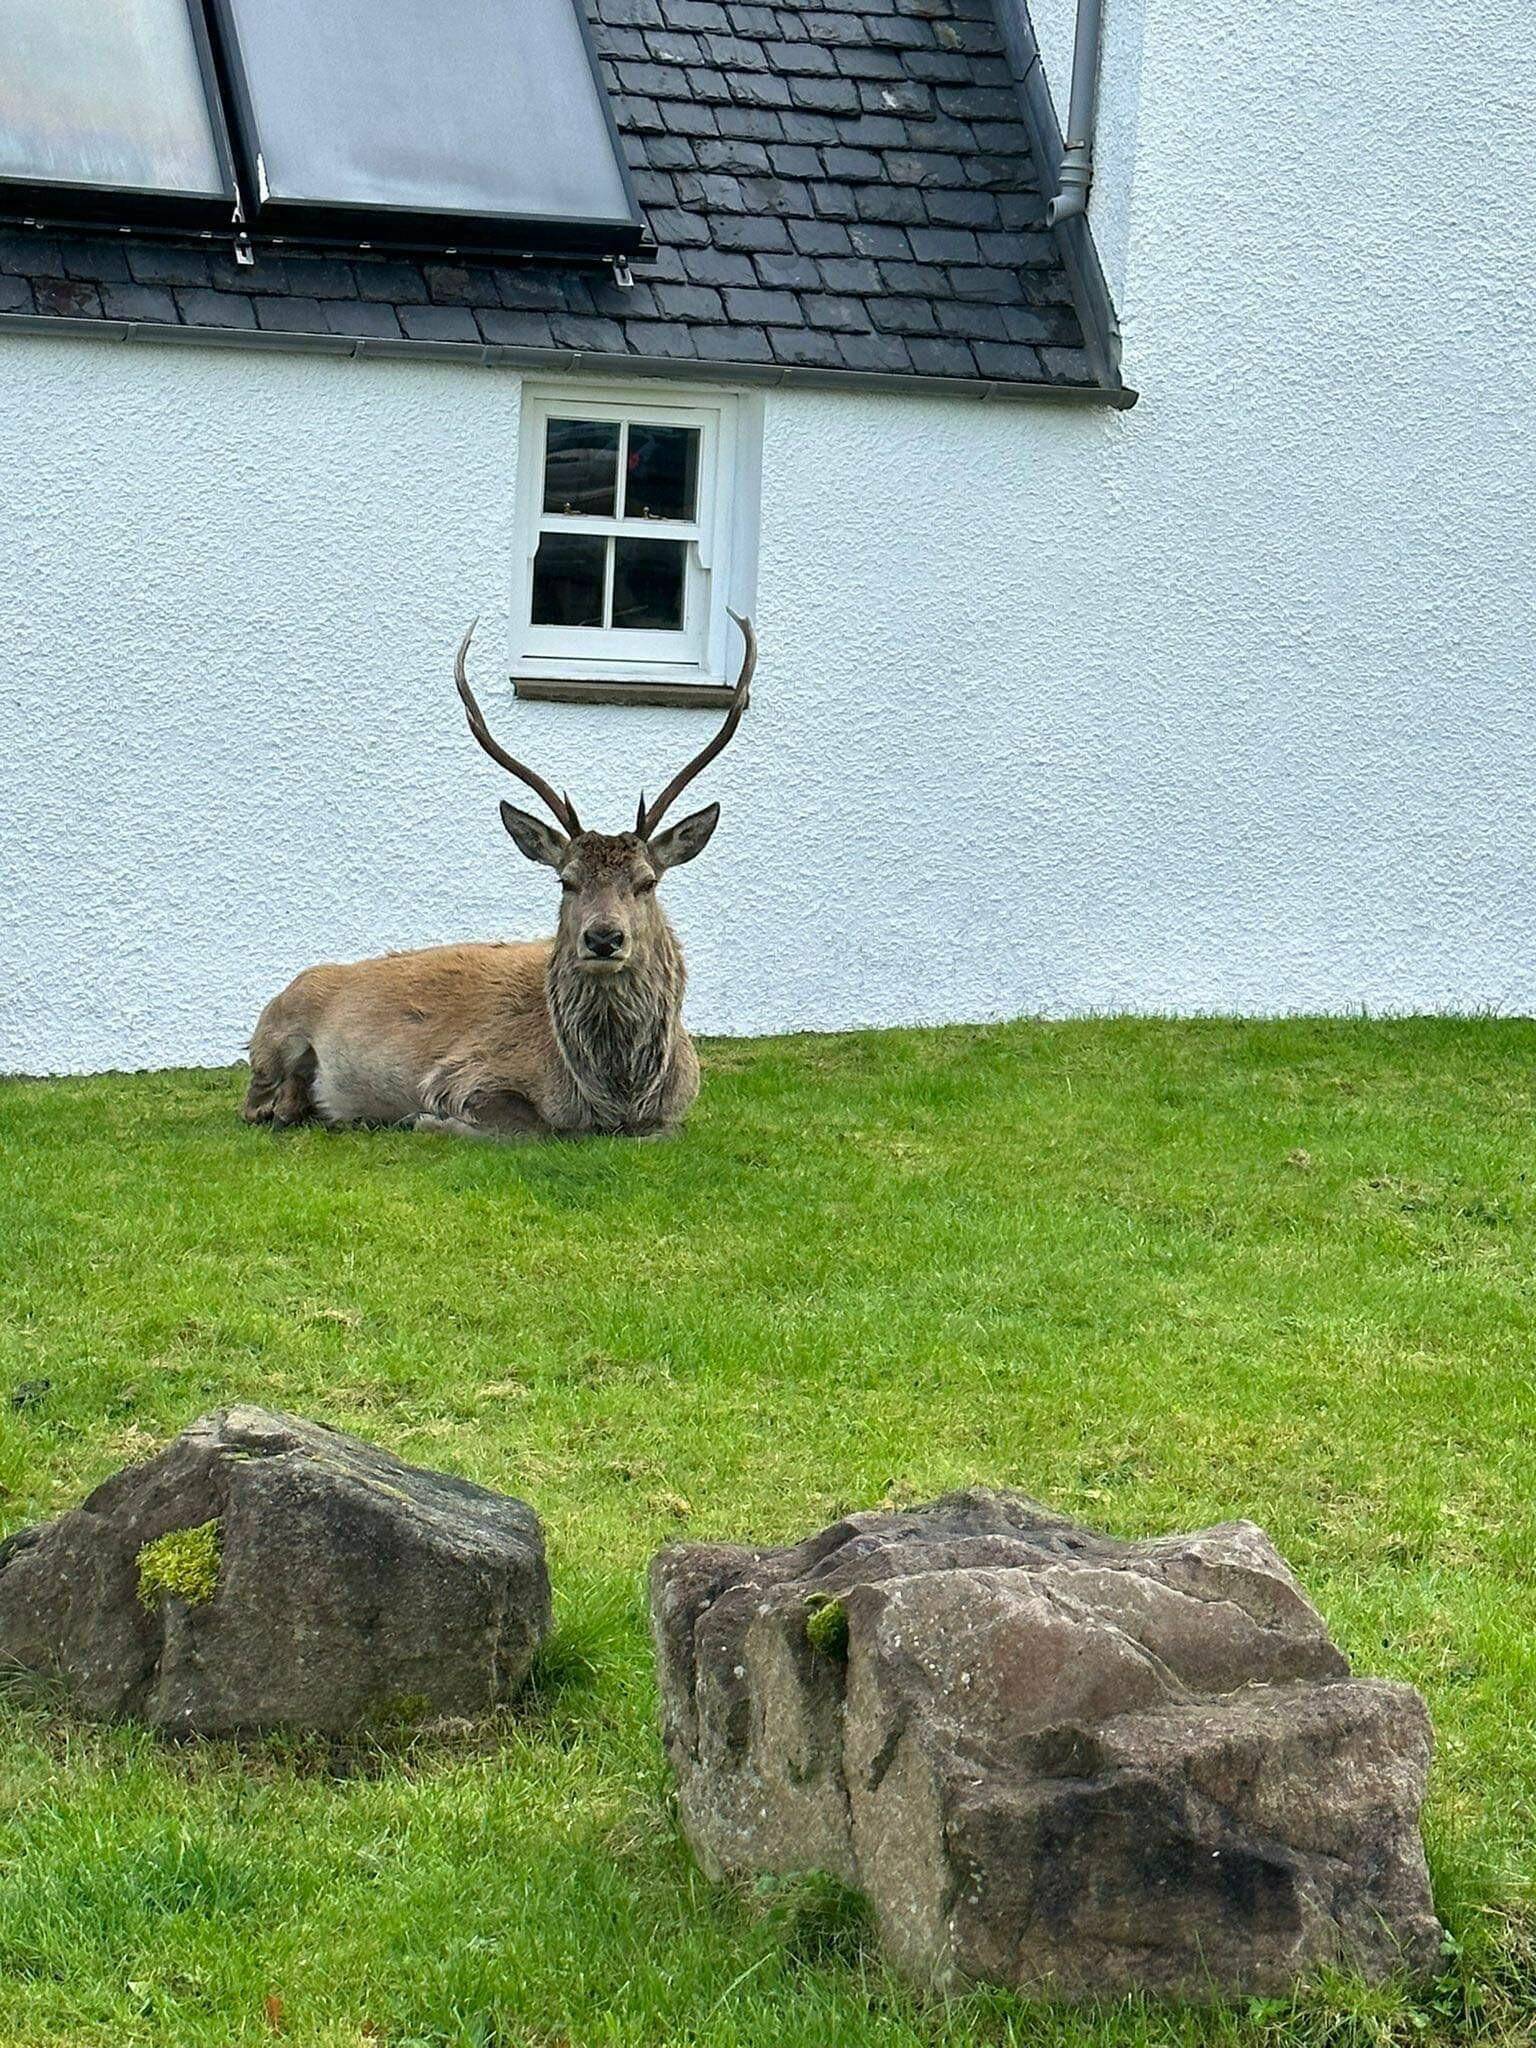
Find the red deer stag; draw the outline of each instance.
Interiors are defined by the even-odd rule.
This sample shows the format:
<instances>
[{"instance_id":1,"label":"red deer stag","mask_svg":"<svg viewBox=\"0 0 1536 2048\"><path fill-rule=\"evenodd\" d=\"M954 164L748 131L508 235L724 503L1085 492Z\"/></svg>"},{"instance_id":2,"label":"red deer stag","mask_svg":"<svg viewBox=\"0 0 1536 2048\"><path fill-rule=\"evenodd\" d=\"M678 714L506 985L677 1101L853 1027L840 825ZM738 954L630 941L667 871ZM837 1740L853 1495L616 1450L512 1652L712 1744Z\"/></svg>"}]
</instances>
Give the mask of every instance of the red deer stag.
<instances>
[{"instance_id":1,"label":"red deer stag","mask_svg":"<svg viewBox=\"0 0 1536 2048\"><path fill-rule=\"evenodd\" d=\"M251 1077L243 1114L279 1128L314 1116L326 1124L411 1124L416 1130L503 1141L594 1133L658 1136L677 1127L699 1091L698 1058L680 1019L685 973L680 944L655 894L661 875L701 853L715 829L720 807L713 803L660 832L657 826L677 796L729 743L747 706L757 647L751 623L732 613L745 639L744 659L729 711L719 731L648 806L642 795L634 831L610 835L583 829L570 799L504 750L491 735L464 673L473 624L458 649L454 675L472 733L485 752L537 794L560 828L502 801L502 822L524 856L556 870L563 894L554 940L450 945L303 971L263 1011L250 1044Z\"/></svg>"}]
</instances>

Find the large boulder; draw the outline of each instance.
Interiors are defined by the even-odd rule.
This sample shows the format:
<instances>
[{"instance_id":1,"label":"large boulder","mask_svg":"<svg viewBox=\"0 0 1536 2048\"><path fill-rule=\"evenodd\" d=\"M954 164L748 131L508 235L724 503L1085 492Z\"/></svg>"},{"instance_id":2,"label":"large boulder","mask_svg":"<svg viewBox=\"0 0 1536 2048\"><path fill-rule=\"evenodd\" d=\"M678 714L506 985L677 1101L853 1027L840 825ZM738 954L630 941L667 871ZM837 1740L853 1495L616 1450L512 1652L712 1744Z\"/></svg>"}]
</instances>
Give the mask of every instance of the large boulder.
<instances>
[{"instance_id":1,"label":"large boulder","mask_svg":"<svg viewBox=\"0 0 1536 2048\"><path fill-rule=\"evenodd\" d=\"M857 1513L788 1550L676 1546L653 1561L651 1596L666 1748L676 1773L684 1829L709 1875L822 1870L867 1894L889 1957L905 1975L940 1988L983 1980L1050 1996L1278 1993L1324 1963L1374 1976L1434 1969L1439 1945L1418 1824L1432 1737L1421 1699L1404 1685L1357 1679L1266 1535L1249 1522L1137 1543L1099 1536L1020 1497L975 1491L908 1512Z\"/></svg>"},{"instance_id":2,"label":"large boulder","mask_svg":"<svg viewBox=\"0 0 1536 2048\"><path fill-rule=\"evenodd\" d=\"M134 1716L173 1733L218 1733L280 1725L338 1731L368 1719L484 1713L516 1691L549 1624L550 1592L540 1523L528 1505L451 1476L416 1468L337 1430L260 1408L241 1405L201 1418L153 1459L110 1477L78 1508L0 1544L0 1663L63 1677L79 1710L100 1717Z\"/></svg>"}]
</instances>

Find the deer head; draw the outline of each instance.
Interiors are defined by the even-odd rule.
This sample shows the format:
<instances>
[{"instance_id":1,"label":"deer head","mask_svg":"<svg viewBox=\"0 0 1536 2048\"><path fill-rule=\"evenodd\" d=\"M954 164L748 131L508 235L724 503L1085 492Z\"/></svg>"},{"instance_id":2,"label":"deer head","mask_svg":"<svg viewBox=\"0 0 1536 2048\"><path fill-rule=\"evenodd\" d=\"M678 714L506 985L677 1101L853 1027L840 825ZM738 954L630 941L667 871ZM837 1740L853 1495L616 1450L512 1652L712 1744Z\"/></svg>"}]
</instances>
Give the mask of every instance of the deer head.
<instances>
[{"instance_id":1,"label":"deer head","mask_svg":"<svg viewBox=\"0 0 1536 2048\"><path fill-rule=\"evenodd\" d=\"M694 858L707 844L719 819L719 804L713 803L658 831L664 815L686 786L721 753L732 738L747 707L758 647L750 620L730 612L744 637L744 657L731 703L720 729L648 805L642 793L633 831L606 835L582 827L571 799L509 753L492 737L466 678L465 663L476 622L466 632L455 659L455 680L474 738L490 757L534 791L556 821L554 828L538 816L503 801L499 809L505 827L524 857L555 870L563 893L556 946L578 970L597 977L619 975L650 953L668 929L655 895L662 874Z\"/></svg>"}]
</instances>

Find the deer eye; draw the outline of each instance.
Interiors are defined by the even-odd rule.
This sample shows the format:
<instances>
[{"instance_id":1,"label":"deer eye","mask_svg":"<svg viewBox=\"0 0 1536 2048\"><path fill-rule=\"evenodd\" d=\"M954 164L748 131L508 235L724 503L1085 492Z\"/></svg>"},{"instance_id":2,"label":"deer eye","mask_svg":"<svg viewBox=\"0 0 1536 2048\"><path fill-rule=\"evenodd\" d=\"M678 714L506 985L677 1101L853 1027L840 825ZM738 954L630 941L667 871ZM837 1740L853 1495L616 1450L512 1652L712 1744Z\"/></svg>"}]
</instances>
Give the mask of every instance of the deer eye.
<instances>
[{"instance_id":1,"label":"deer eye","mask_svg":"<svg viewBox=\"0 0 1536 2048\"><path fill-rule=\"evenodd\" d=\"M638 896L647 895L654 892L657 885L655 877L638 881L634 884L634 894Z\"/></svg>"},{"instance_id":2,"label":"deer eye","mask_svg":"<svg viewBox=\"0 0 1536 2048\"><path fill-rule=\"evenodd\" d=\"M568 879L561 877L561 888L563 893L576 893L579 885L573 880Z\"/></svg>"}]
</instances>

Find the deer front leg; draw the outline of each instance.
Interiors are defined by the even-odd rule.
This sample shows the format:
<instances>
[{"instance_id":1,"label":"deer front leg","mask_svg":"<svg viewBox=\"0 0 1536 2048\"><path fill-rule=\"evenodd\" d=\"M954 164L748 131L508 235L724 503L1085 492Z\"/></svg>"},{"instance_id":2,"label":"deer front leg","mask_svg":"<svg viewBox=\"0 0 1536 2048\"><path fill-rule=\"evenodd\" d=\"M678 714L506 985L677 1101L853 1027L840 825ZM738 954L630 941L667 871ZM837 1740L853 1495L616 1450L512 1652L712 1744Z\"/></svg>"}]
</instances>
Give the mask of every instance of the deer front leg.
<instances>
[{"instance_id":1,"label":"deer front leg","mask_svg":"<svg viewBox=\"0 0 1536 2048\"><path fill-rule=\"evenodd\" d=\"M410 1127L414 1132L491 1142L530 1142L532 1134L506 1134L485 1126L475 1124L463 1118L452 1118L423 1113L414 1118Z\"/></svg>"},{"instance_id":2,"label":"deer front leg","mask_svg":"<svg viewBox=\"0 0 1536 2048\"><path fill-rule=\"evenodd\" d=\"M412 1127L416 1132L496 1143L527 1143L554 1135L552 1129L527 1100L521 1096L505 1095L474 1100L461 1116L444 1116L424 1111L413 1119Z\"/></svg>"}]
</instances>

